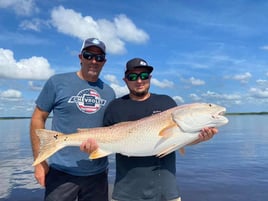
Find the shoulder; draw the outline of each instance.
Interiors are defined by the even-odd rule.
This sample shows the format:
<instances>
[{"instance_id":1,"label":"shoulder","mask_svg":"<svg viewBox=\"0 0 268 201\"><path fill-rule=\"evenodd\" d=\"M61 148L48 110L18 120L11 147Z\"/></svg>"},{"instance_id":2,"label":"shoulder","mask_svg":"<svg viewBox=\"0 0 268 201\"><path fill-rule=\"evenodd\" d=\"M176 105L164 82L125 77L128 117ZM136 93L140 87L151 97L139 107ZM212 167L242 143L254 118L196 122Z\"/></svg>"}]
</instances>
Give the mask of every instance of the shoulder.
<instances>
[{"instance_id":1,"label":"shoulder","mask_svg":"<svg viewBox=\"0 0 268 201\"><path fill-rule=\"evenodd\" d=\"M112 107L117 107L123 104L126 104L126 100L130 100L128 95L124 95L126 96L123 96L119 98L117 98L110 102L109 106L108 107L114 108Z\"/></svg>"},{"instance_id":2,"label":"shoulder","mask_svg":"<svg viewBox=\"0 0 268 201\"><path fill-rule=\"evenodd\" d=\"M156 111L160 112L174 107L177 106L177 105L174 99L167 95L161 94L151 94L150 99L148 102L148 104L152 105L150 107L154 108L155 111L152 113L157 113Z\"/></svg>"},{"instance_id":3,"label":"shoulder","mask_svg":"<svg viewBox=\"0 0 268 201\"><path fill-rule=\"evenodd\" d=\"M177 105L174 99L171 97L167 95L163 94L156 94L152 93L151 96L151 97L153 101L162 102L168 104L174 105L175 106Z\"/></svg>"},{"instance_id":4,"label":"shoulder","mask_svg":"<svg viewBox=\"0 0 268 201\"><path fill-rule=\"evenodd\" d=\"M160 99L172 99L173 100L170 96L163 94L159 94L151 93L151 95L153 98Z\"/></svg>"},{"instance_id":5,"label":"shoulder","mask_svg":"<svg viewBox=\"0 0 268 201\"><path fill-rule=\"evenodd\" d=\"M52 76L48 79L53 81L56 80L68 79L75 76L76 76L76 72L67 72L69 73L64 73L52 75Z\"/></svg>"},{"instance_id":6,"label":"shoulder","mask_svg":"<svg viewBox=\"0 0 268 201\"><path fill-rule=\"evenodd\" d=\"M102 86L103 86L107 89L114 91L114 89L108 84L103 81L104 80L99 79L98 82L99 85Z\"/></svg>"},{"instance_id":7,"label":"shoulder","mask_svg":"<svg viewBox=\"0 0 268 201\"><path fill-rule=\"evenodd\" d=\"M129 102L128 100L130 100L128 95L125 95L125 96L118 98L115 99L110 102L106 109L106 113L111 113L121 110L119 111L126 109L124 108L128 108L130 103Z\"/></svg>"}]
</instances>

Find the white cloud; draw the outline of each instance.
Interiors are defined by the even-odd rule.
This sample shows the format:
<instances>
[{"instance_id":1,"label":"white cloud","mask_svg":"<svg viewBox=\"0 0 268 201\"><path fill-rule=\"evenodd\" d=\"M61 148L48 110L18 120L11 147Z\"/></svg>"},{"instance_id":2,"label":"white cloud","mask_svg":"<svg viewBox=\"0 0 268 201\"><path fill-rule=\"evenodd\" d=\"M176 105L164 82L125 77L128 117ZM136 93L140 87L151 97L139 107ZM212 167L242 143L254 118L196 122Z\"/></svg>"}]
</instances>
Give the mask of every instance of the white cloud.
<instances>
[{"instance_id":1,"label":"white cloud","mask_svg":"<svg viewBox=\"0 0 268 201\"><path fill-rule=\"evenodd\" d=\"M19 26L21 29L26 30L31 30L35 31L40 32L41 28L43 25L48 26L49 26L48 22L45 21L40 19L34 18L36 19L26 20L22 21Z\"/></svg>"},{"instance_id":2,"label":"white cloud","mask_svg":"<svg viewBox=\"0 0 268 201\"><path fill-rule=\"evenodd\" d=\"M47 79L52 75L54 74L54 70L50 68L50 65L46 59L42 57L36 57L34 56L30 58L26 59L22 59L17 62L14 58L13 53L11 50L0 48L0 77L18 79L44 80Z\"/></svg>"},{"instance_id":3,"label":"white cloud","mask_svg":"<svg viewBox=\"0 0 268 201\"><path fill-rule=\"evenodd\" d=\"M121 86L117 84L112 83L112 84L109 85L114 89L116 96L116 97L120 97L124 95L129 93L129 91L127 87L128 86Z\"/></svg>"},{"instance_id":4,"label":"white cloud","mask_svg":"<svg viewBox=\"0 0 268 201\"><path fill-rule=\"evenodd\" d=\"M249 91L250 95L252 95L253 97L260 98L268 98L268 88L264 89L252 88L251 87Z\"/></svg>"},{"instance_id":5,"label":"white cloud","mask_svg":"<svg viewBox=\"0 0 268 201\"><path fill-rule=\"evenodd\" d=\"M268 45L260 47L260 49L267 50L268 50Z\"/></svg>"},{"instance_id":6,"label":"white cloud","mask_svg":"<svg viewBox=\"0 0 268 201\"><path fill-rule=\"evenodd\" d=\"M115 84L119 84L119 82L116 77L116 76L110 74L106 74L104 77L106 80L110 82Z\"/></svg>"},{"instance_id":7,"label":"white cloud","mask_svg":"<svg viewBox=\"0 0 268 201\"><path fill-rule=\"evenodd\" d=\"M192 76L189 80L189 81L192 85L197 86L204 85L205 83L205 81L198 79L197 79L193 77Z\"/></svg>"},{"instance_id":8,"label":"white cloud","mask_svg":"<svg viewBox=\"0 0 268 201\"><path fill-rule=\"evenodd\" d=\"M111 83L110 86L114 89L116 96L116 97L120 97L124 95L129 93L129 91L126 85L122 86L119 85L119 82L117 78L116 77L116 76L109 74L108 74L104 76L104 79L110 82Z\"/></svg>"},{"instance_id":9,"label":"white cloud","mask_svg":"<svg viewBox=\"0 0 268 201\"><path fill-rule=\"evenodd\" d=\"M201 96L200 98L197 94L193 94L193 93L189 95L192 100L196 102L199 101L201 101Z\"/></svg>"},{"instance_id":10,"label":"white cloud","mask_svg":"<svg viewBox=\"0 0 268 201\"><path fill-rule=\"evenodd\" d=\"M28 84L31 90L38 91L42 91L40 90L44 87L43 86L39 84L32 81L29 81Z\"/></svg>"},{"instance_id":11,"label":"white cloud","mask_svg":"<svg viewBox=\"0 0 268 201\"><path fill-rule=\"evenodd\" d=\"M182 78L181 81L187 83L192 84L190 85L198 86L206 84L205 83L205 81L192 77L188 78L190 79L186 79Z\"/></svg>"},{"instance_id":12,"label":"white cloud","mask_svg":"<svg viewBox=\"0 0 268 201\"><path fill-rule=\"evenodd\" d=\"M231 79L240 81L242 83L247 83L252 76L251 73L247 72L243 74L239 74L231 76L225 76L225 79Z\"/></svg>"},{"instance_id":13,"label":"white cloud","mask_svg":"<svg viewBox=\"0 0 268 201\"><path fill-rule=\"evenodd\" d=\"M268 86L268 80L265 80L259 79L255 81L257 82L256 83L261 86Z\"/></svg>"},{"instance_id":14,"label":"white cloud","mask_svg":"<svg viewBox=\"0 0 268 201\"><path fill-rule=\"evenodd\" d=\"M14 100L21 99L22 97L22 93L20 91L12 89L9 89L0 93L0 98L5 99Z\"/></svg>"},{"instance_id":15,"label":"white cloud","mask_svg":"<svg viewBox=\"0 0 268 201\"><path fill-rule=\"evenodd\" d=\"M174 84L173 82L165 79L162 81L160 81L154 78L151 79L151 84L161 88L173 88Z\"/></svg>"},{"instance_id":16,"label":"white cloud","mask_svg":"<svg viewBox=\"0 0 268 201\"><path fill-rule=\"evenodd\" d=\"M240 95L236 94L221 94L214 92L210 91L206 91L208 92L202 94L202 97L208 98L212 98L218 100L227 100L231 101L236 100L241 100L242 97Z\"/></svg>"},{"instance_id":17,"label":"white cloud","mask_svg":"<svg viewBox=\"0 0 268 201\"><path fill-rule=\"evenodd\" d=\"M236 80L247 80L252 77L251 73L247 72L243 74L234 75L236 76L232 77Z\"/></svg>"},{"instance_id":18,"label":"white cloud","mask_svg":"<svg viewBox=\"0 0 268 201\"><path fill-rule=\"evenodd\" d=\"M120 15L116 17L115 17L114 21L115 23L117 34L119 37L127 41L133 42L140 43L146 42L149 38L149 37L146 32L136 27L136 26L128 17L124 15Z\"/></svg>"},{"instance_id":19,"label":"white cloud","mask_svg":"<svg viewBox=\"0 0 268 201\"><path fill-rule=\"evenodd\" d=\"M180 104L185 102L183 98L180 96L173 96L175 97L171 97L174 99L177 104Z\"/></svg>"},{"instance_id":20,"label":"white cloud","mask_svg":"<svg viewBox=\"0 0 268 201\"><path fill-rule=\"evenodd\" d=\"M104 41L107 47L107 51L114 54L121 54L126 52L125 45L124 41L127 41L137 43L143 43L147 41L149 37L144 31L136 27L136 26L128 17L124 15L120 15L115 17L113 21L109 21L105 19L95 20L90 16L82 16L81 13L78 13L71 9L66 9L60 6L53 9L51 13L51 18L52 24L56 27L58 31L81 39L82 40L88 37L96 37Z\"/></svg>"},{"instance_id":21,"label":"white cloud","mask_svg":"<svg viewBox=\"0 0 268 201\"><path fill-rule=\"evenodd\" d=\"M36 7L35 2L34 0L0 0L0 8L10 8L14 10L17 15L29 16L30 15L33 13L38 12L38 8Z\"/></svg>"}]
</instances>

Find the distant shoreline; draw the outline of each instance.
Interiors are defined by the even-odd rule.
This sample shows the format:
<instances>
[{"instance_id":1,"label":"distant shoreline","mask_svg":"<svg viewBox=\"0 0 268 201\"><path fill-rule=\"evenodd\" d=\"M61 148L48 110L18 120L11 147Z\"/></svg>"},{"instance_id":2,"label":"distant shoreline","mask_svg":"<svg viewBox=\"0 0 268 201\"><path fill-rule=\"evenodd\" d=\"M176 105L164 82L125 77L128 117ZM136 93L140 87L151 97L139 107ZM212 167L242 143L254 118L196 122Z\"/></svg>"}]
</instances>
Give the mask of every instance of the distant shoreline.
<instances>
[{"instance_id":1,"label":"distant shoreline","mask_svg":"<svg viewBox=\"0 0 268 201\"><path fill-rule=\"evenodd\" d=\"M237 112L233 113L227 113L225 114L226 116L231 115L268 115L268 112L244 112L238 113L240 112ZM29 119L32 117L0 117L0 120L5 120L20 119ZM53 117L49 117L47 118L51 118Z\"/></svg>"},{"instance_id":2,"label":"distant shoreline","mask_svg":"<svg viewBox=\"0 0 268 201\"><path fill-rule=\"evenodd\" d=\"M228 116L229 115L268 115L268 112L244 112L238 113L240 112L236 112L234 113L228 113L224 114Z\"/></svg>"},{"instance_id":3,"label":"distant shoreline","mask_svg":"<svg viewBox=\"0 0 268 201\"><path fill-rule=\"evenodd\" d=\"M31 119L31 117L0 117L0 120L6 120L19 119ZM49 117L47 118L51 118L53 117Z\"/></svg>"}]
</instances>

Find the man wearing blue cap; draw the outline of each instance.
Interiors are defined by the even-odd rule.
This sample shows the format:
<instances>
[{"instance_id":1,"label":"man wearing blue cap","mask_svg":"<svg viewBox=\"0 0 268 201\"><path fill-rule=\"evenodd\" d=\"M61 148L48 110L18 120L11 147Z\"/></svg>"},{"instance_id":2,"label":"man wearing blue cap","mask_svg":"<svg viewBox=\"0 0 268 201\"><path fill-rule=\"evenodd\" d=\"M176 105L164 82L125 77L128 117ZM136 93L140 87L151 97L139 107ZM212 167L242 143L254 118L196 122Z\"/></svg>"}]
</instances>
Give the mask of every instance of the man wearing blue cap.
<instances>
[{"instance_id":1,"label":"man wearing blue cap","mask_svg":"<svg viewBox=\"0 0 268 201\"><path fill-rule=\"evenodd\" d=\"M79 56L81 67L79 71L55 75L50 78L44 86L36 101L36 106L31 119L31 125L30 132L34 159L37 157L40 143L35 131L36 129L45 128L46 121L50 113L53 112L52 129L66 134L75 133L78 128L87 128L103 126L103 118L104 112L109 102L115 98L115 94L112 88L110 87L99 78L100 73L106 61L106 51L105 44L101 41L95 38L89 38L84 41ZM107 157L92 161L88 159L88 154L81 152L78 147L66 147L51 156L48 161L45 161L35 166L35 177L40 184L45 187L45 201L108 201L108 187L107 170L108 162Z\"/></svg>"}]
</instances>

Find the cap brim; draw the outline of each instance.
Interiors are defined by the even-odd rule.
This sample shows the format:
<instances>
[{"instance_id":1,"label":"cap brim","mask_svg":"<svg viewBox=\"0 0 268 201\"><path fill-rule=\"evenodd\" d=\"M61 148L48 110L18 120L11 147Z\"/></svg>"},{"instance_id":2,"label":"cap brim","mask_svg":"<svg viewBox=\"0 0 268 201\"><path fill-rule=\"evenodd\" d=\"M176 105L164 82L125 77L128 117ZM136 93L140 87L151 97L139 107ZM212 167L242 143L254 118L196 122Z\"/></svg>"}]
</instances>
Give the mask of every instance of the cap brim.
<instances>
[{"instance_id":1,"label":"cap brim","mask_svg":"<svg viewBox=\"0 0 268 201\"><path fill-rule=\"evenodd\" d=\"M149 69L148 70L150 74L152 72L154 68L151 66L136 66L131 69L126 69L125 73L129 72L129 71L139 68Z\"/></svg>"},{"instance_id":2,"label":"cap brim","mask_svg":"<svg viewBox=\"0 0 268 201\"><path fill-rule=\"evenodd\" d=\"M106 53L103 49L103 48L97 45L93 44L94 45L89 45L87 46L82 49L81 48L81 52L88 48L92 47L96 47L100 49L103 53L103 54L107 54Z\"/></svg>"}]
</instances>

